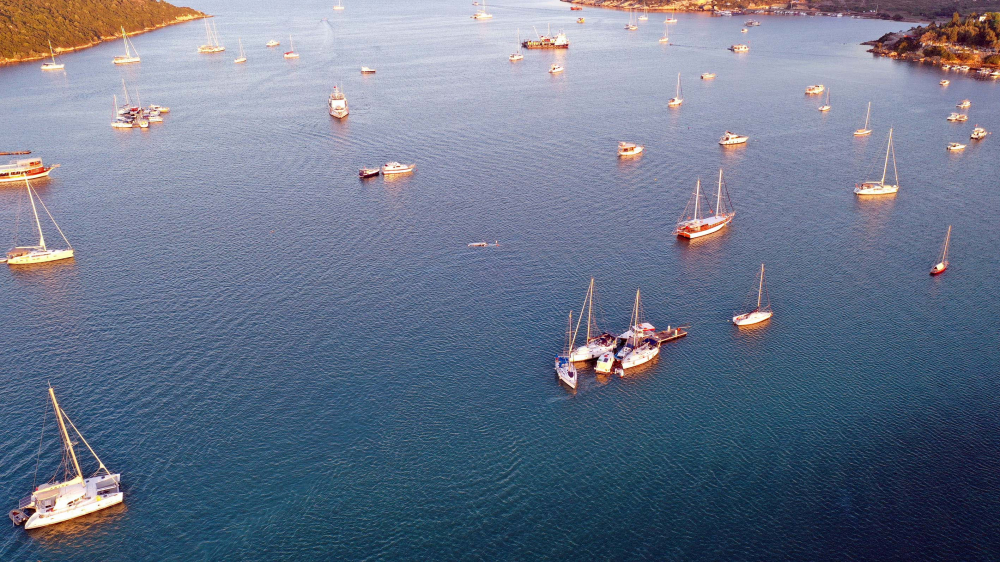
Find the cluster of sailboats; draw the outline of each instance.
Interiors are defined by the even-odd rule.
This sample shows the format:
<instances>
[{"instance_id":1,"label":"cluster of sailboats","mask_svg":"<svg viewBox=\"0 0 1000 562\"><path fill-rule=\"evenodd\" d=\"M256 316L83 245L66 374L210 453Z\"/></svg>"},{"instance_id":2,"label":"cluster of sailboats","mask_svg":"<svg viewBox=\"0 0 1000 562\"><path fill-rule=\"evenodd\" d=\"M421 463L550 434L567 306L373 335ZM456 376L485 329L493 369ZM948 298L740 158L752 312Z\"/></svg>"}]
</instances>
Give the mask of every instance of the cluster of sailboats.
<instances>
[{"instance_id":1,"label":"cluster of sailboats","mask_svg":"<svg viewBox=\"0 0 1000 562\"><path fill-rule=\"evenodd\" d=\"M124 93L124 105L119 105L117 95L113 95L113 114L111 126L116 129L129 129L133 128L148 129L150 123L163 122L163 114L170 112L169 107L152 104L147 107L142 107L137 90L135 95L136 99L133 103L123 78L122 82Z\"/></svg>"}]
</instances>

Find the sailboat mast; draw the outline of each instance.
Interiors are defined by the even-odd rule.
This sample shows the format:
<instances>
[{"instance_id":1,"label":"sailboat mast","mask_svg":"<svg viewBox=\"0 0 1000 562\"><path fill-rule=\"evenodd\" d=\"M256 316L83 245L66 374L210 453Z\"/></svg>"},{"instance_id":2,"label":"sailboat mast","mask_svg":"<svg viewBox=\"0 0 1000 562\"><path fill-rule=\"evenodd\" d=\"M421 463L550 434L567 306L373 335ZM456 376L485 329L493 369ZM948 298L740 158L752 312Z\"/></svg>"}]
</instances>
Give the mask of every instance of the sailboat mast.
<instances>
[{"instance_id":1,"label":"sailboat mast","mask_svg":"<svg viewBox=\"0 0 1000 562\"><path fill-rule=\"evenodd\" d=\"M700 190L700 178L698 178L696 185L696 196L695 207L694 218L697 219L699 218L699 212Z\"/></svg>"},{"instance_id":2,"label":"sailboat mast","mask_svg":"<svg viewBox=\"0 0 1000 562\"><path fill-rule=\"evenodd\" d=\"M950 239L950 233L952 229L951 224L949 226L944 247L944 249L941 261L942 262L946 261Z\"/></svg>"},{"instance_id":3,"label":"sailboat mast","mask_svg":"<svg viewBox=\"0 0 1000 562\"><path fill-rule=\"evenodd\" d=\"M869 101L868 108L866 115L866 119L865 124L863 129L866 130L868 129L868 126L870 114L871 101L870 103Z\"/></svg>"},{"instance_id":4,"label":"sailboat mast","mask_svg":"<svg viewBox=\"0 0 1000 562\"><path fill-rule=\"evenodd\" d=\"M26 186L34 215L39 233L39 245L42 250L46 250L46 247L42 230L40 225L40 221L32 194L32 190L29 182L26 178Z\"/></svg>"},{"instance_id":5,"label":"sailboat mast","mask_svg":"<svg viewBox=\"0 0 1000 562\"><path fill-rule=\"evenodd\" d=\"M82 478L82 473L78 461L65 425L62 413L55 396L54 391L50 386L49 388L49 392L54 408L56 417L59 426L62 439L66 448L69 452L73 462L76 471L77 477Z\"/></svg>"},{"instance_id":6,"label":"sailboat mast","mask_svg":"<svg viewBox=\"0 0 1000 562\"><path fill-rule=\"evenodd\" d=\"M52 60L53 65L55 64L54 53L52 47L50 39L48 42L50 49L50 53Z\"/></svg>"},{"instance_id":7,"label":"sailboat mast","mask_svg":"<svg viewBox=\"0 0 1000 562\"><path fill-rule=\"evenodd\" d=\"M721 214L721 200L722 178L722 169L720 168L719 180L718 189L717 200L717 204L715 212L717 216Z\"/></svg>"},{"instance_id":8,"label":"sailboat mast","mask_svg":"<svg viewBox=\"0 0 1000 562\"><path fill-rule=\"evenodd\" d=\"M758 297L757 309L759 309L761 304L762 288L764 277L764 264L762 263L760 278L759 290Z\"/></svg>"},{"instance_id":9,"label":"sailboat mast","mask_svg":"<svg viewBox=\"0 0 1000 562\"><path fill-rule=\"evenodd\" d=\"M589 344L591 337L592 309L593 301L594 279L592 276L590 283L590 286L588 292L588 313L587 336L586 340Z\"/></svg>"},{"instance_id":10,"label":"sailboat mast","mask_svg":"<svg viewBox=\"0 0 1000 562\"><path fill-rule=\"evenodd\" d=\"M881 185L885 186L885 177L886 177L888 161L892 144L892 129L890 129L886 155L885 160L883 175L881 182Z\"/></svg>"}]
</instances>

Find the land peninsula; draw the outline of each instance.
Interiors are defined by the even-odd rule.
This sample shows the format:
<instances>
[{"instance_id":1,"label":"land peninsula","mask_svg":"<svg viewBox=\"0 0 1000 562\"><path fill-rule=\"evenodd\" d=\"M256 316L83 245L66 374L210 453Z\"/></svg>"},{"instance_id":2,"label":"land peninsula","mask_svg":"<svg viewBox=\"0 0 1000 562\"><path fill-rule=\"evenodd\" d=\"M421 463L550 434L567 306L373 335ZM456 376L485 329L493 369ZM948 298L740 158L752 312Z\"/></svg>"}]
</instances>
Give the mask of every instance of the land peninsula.
<instances>
[{"instance_id":1,"label":"land peninsula","mask_svg":"<svg viewBox=\"0 0 1000 562\"><path fill-rule=\"evenodd\" d=\"M175 6L160 0L2 0L0 4L0 65L40 59L49 56L48 45L49 40L57 53L78 50L121 37L121 26L130 34L137 34L167 26L209 16L191 8Z\"/></svg>"},{"instance_id":2,"label":"land peninsula","mask_svg":"<svg viewBox=\"0 0 1000 562\"><path fill-rule=\"evenodd\" d=\"M972 68L1000 66L1000 12L988 12L984 14L971 14L963 18L956 12L947 23L932 23L928 25L915 27L905 32L889 33L874 41L867 43L874 47L869 51L877 55L917 62L937 64L961 64Z\"/></svg>"}]
</instances>

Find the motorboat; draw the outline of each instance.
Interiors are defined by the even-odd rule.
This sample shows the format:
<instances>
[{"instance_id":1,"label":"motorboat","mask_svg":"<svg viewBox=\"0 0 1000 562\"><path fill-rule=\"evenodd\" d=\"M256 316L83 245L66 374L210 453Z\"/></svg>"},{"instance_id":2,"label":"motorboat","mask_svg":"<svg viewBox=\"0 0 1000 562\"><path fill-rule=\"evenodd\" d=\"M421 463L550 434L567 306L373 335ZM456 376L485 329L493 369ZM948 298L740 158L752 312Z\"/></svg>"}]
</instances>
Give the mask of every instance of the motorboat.
<instances>
[{"instance_id":1,"label":"motorboat","mask_svg":"<svg viewBox=\"0 0 1000 562\"><path fill-rule=\"evenodd\" d=\"M735 53L744 53L749 51L749 46L745 44L736 44L727 48Z\"/></svg>"},{"instance_id":2,"label":"motorboat","mask_svg":"<svg viewBox=\"0 0 1000 562\"><path fill-rule=\"evenodd\" d=\"M736 326L745 326L757 324L769 319L773 316L773 312L771 308L767 294L762 292L765 286L764 277L764 263L761 268L757 303L756 308L748 312L733 317L732 320Z\"/></svg>"},{"instance_id":3,"label":"motorboat","mask_svg":"<svg viewBox=\"0 0 1000 562\"><path fill-rule=\"evenodd\" d=\"M893 129L890 129L888 137L887 148L884 164L883 175L881 179L877 181L866 181L855 186L854 193L860 196L881 195L896 194L899 188L898 173L892 140ZM886 183L888 161L891 154L894 167L894 173L895 181L891 184Z\"/></svg>"},{"instance_id":4,"label":"motorboat","mask_svg":"<svg viewBox=\"0 0 1000 562\"><path fill-rule=\"evenodd\" d=\"M74 257L74 251L71 245L40 198L31 186L29 180L25 179L26 188L34 218L35 225L38 231L39 238L37 246L16 246L6 253L6 263L10 266L35 264L56 261ZM52 249L47 246L35 203L37 201L41 205L66 244L67 248L61 249Z\"/></svg>"},{"instance_id":5,"label":"motorboat","mask_svg":"<svg viewBox=\"0 0 1000 562\"><path fill-rule=\"evenodd\" d=\"M960 101L957 105L958 108L962 109L966 109L970 107L971 107L971 101L967 99Z\"/></svg>"},{"instance_id":6,"label":"motorboat","mask_svg":"<svg viewBox=\"0 0 1000 562\"><path fill-rule=\"evenodd\" d=\"M709 207L709 215L703 217L701 204L702 194L700 187L700 177L697 181L695 191L675 229L674 234L683 238L693 239L708 235L718 231L725 227L733 220L735 213L728 193L728 189L724 186L722 170L720 168L716 205L714 209ZM722 198L724 190L726 195L726 199ZM689 212L693 206L693 212Z\"/></svg>"},{"instance_id":7,"label":"motorboat","mask_svg":"<svg viewBox=\"0 0 1000 562\"><path fill-rule=\"evenodd\" d=\"M274 39L270 40L266 43L266 47L275 47L280 45L280 42Z\"/></svg>"},{"instance_id":8,"label":"motorboat","mask_svg":"<svg viewBox=\"0 0 1000 562\"><path fill-rule=\"evenodd\" d=\"M966 149L967 145L956 142L952 142L947 145L947 150L952 151L960 151Z\"/></svg>"},{"instance_id":9,"label":"motorboat","mask_svg":"<svg viewBox=\"0 0 1000 562\"><path fill-rule=\"evenodd\" d=\"M562 73L565 69L561 66L553 63L548 71L551 75L552 74Z\"/></svg>"},{"instance_id":10,"label":"motorboat","mask_svg":"<svg viewBox=\"0 0 1000 562\"><path fill-rule=\"evenodd\" d=\"M402 164L398 162L388 162L382 166L381 170L383 175L389 175L410 173L415 170L415 164Z\"/></svg>"},{"instance_id":11,"label":"motorboat","mask_svg":"<svg viewBox=\"0 0 1000 562\"><path fill-rule=\"evenodd\" d=\"M942 86L947 86L950 84L950 80L944 79L939 82L939 84Z\"/></svg>"},{"instance_id":12,"label":"motorboat","mask_svg":"<svg viewBox=\"0 0 1000 562\"><path fill-rule=\"evenodd\" d=\"M733 133L729 131L726 131L719 141L719 144L725 146L744 144L749 140L749 136Z\"/></svg>"},{"instance_id":13,"label":"motorboat","mask_svg":"<svg viewBox=\"0 0 1000 562\"><path fill-rule=\"evenodd\" d=\"M976 140L980 140L986 137L990 133L984 128L976 125L971 134L969 139Z\"/></svg>"},{"instance_id":14,"label":"motorboat","mask_svg":"<svg viewBox=\"0 0 1000 562\"><path fill-rule=\"evenodd\" d=\"M617 153L619 157L634 156L640 154L644 150L644 146L628 142L619 142Z\"/></svg>"},{"instance_id":15,"label":"motorboat","mask_svg":"<svg viewBox=\"0 0 1000 562\"><path fill-rule=\"evenodd\" d=\"M818 85L812 85L807 87L805 91L806 95L817 95L823 93L826 89L824 85L820 84Z\"/></svg>"},{"instance_id":16,"label":"motorboat","mask_svg":"<svg viewBox=\"0 0 1000 562\"><path fill-rule=\"evenodd\" d=\"M968 120L968 116L963 114L955 113L951 113L946 119L951 122L963 122Z\"/></svg>"},{"instance_id":17,"label":"motorboat","mask_svg":"<svg viewBox=\"0 0 1000 562\"><path fill-rule=\"evenodd\" d=\"M100 460L58 403L53 390L50 386L49 393L62 444L62 462L58 472L47 482L35 488L30 495L20 500L17 508L10 512L10 517L15 525L23 524L27 530L53 525L67 521L123 503L123 494L120 488L120 474L112 474ZM98 470L92 477L84 477L74 446L74 440L70 438L68 427L72 429L98 462ZM60 475L67 479L59 482Z\"/></svg>"},{"instance_id":18,"label":"motorboat","mask_svg":"<svg viewBox=\"0 0 1000 562\"><path fill-rule=\"evenodd\" d=\"M333 90L329 97L328 102L329 112L331 116L341 119L347 117L349 113L348 104L345 96L337 86L334 86Z\"/></svg>"},{"instance_id":19,"label":"motorboat","mask_svg":"<svg viewBox=\"0 0 1000 562\"><path fill-rule=\"evenodd\" d=\"M613 351L609 351L602 354L598 359L595 365L595 371L598 373L611 373L616 361L616 356Z\"/></svg>"},{"instance_id":20,"label":"motorboat","mask_svg":"<svg viewBox=\"0 0 1000 562\"><path fill-rule=\"evenodd\" d=\"M952 229L952 225L949 225L942 255L940 261L932 267L929 274L933 276L944 272L948 268L949 264L947 257L950 240L950 234Z\"/></svg>"},{"instance_id":21,"label":"motorboat","mask_svg":"<svg viewBox=\"0 0 1000 562\"><path fill-rule=\"evenodd\" d=\"M706 80L716 79L716 74L711 72L701 73L701 79Z\"/></svg>"},{"instance_id":22,"label":"motorboat","mask_svg":"<svg viewBox=\"0 0 1000 562\"><path fill-rule=\"evenodd\" d=\"M376 70L373 68L362 66L361 69L361 73L364 74L375 74Z\"/></svg>"},{"instance_id":23,"label":"motorboat","mask_svg":"<svg viewBox=\"0 0 1000 562\"><path fill-rule=\"evenodd\" d=\"M368 168L366 167L359 170L359 177L363 179L379 176L380 172L380 168L377 167L373 168Z\"/></svg>"},{"instance_id":24,"label":"motorboat","mask_svg":"<svg viewBox=\"0 0 1000 562\"><path fill-rule=\"evenodd\" d=\"M758 21L754 20L750 19L752 20L748 20L743 24L748 27L760 26L762 24Z\"/></svg>"}]
</instances>

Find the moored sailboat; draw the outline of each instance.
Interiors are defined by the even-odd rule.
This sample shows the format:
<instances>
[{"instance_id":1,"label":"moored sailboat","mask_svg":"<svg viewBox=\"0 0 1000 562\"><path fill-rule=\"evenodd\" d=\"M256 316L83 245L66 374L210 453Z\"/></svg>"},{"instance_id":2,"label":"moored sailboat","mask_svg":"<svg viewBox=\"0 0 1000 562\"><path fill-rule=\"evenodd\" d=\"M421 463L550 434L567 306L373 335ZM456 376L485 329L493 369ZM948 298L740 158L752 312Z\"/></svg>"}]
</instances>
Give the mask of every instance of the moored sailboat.
<instances>
[{"instance_id":1,"label":"moored sailboat","mask_svg":"<svg viewBox=\"0 0 1000 562\"><path fill-rule=\"evenodd\" d=\"M38 246L16 246L7 252L5 260L8 266L37 264L71 258L74 256L74 250L47 208L31 187L30 182L25 178L26 187L39 237ZM35 202L36 198L62 237L68 247L64 249L50 249L46 244Z\"/></svg>"},{"instance_id":2,"label":"moored sailboat","mask_svg":"<svg viewBox=\"0 0 1000 562\"><path fill-rule=\"evenodd\" d=\"M668 102L668 107L675 107L679 106L683 103L683 99L681 89L681 77L680 73L678 73L676 89L675 97L671 98Z\"/></svg>"},{"instance_id":3,"label":"moored sailboat","mask_svg":"<svg viewBox=\"0 0 1000 562\"><path fill-rule=\"evenodd\" d=\"M656 333L655 328L650 324L642 320L643 314L640 291L638 288L632 314L629 331L618 337L626 340L618 355L621 367L619 371L619 376L624 376L626 370L646 363L652 360L660 353L660 341L655 337Z\"/></svg>"},{"instance_id":4,"label":"moored sailboat","mask_svg":"<svg viewBox=\"0 0 1000 562\"><path fill-rule=\"evenodd\" d=\"M517 31L517 51L509 56L509 60L512 62L523 60L524 56L521 51L521 43L519 37L519 28Z\"/></svg>"},{"instance_id":5,"label":"moored sailboat","mask_svg":"<svg viewBox=\"0 0 1000 562\"><path fill-rule=\"evenodd\" d=\"M830 100L830 89L827 89L827 96L825 104L822 105L817 109L821 112L826 112L830 110L831 109Z\"/></svg>"},{"instance_id":6,"label":"moored sailboat","mask_svg":"<svg viewBox=\"0 0 1000 562\"><path fill-rule=\"evenodd\" d=\"M574 344L573 337L572 312L570 310L565 353L557 356L555 360L555 369L559 380L566 384L571 388L575 389L577 386L578 374L575 366L571 360L571 354Z\"/></svg>"},{"instance_id":7,"label":"moored sailboat","mask_svg":"<svg viewBox=\"0 0 1000 562\"><path fill-rule=\"evenodd\" d=\"M123 26L121 28L125 50L125 56L115 56L112 63L119 65L137 63L142 62L137 51L132 43L128 38Z\"/></svg>"},{"instance_id":8,"label":"moored sailboat","mask_svg":"<svg viewBox=\"0 0 1000 562\"><path fill-rule=\"evenodd\" d=\"M51 62L42 63L41 70L56 70L63 69L65 65L61 63L57 63L54 57L54 53L52 47L50 39L48 43L50 50Z\"/></svg>"},{"instance_id":9,"label":"moored sailboat","mask_svg":"<svg viewBox=\"0 0 1000 562\"><path fill-rule=\"evenodd\" d=\"M123 503L123 494L120 489L120 474L112 474L106 467L59 405L53 390L50 385L49 393L62 443L62 481L57 480L58 472L49 482L38 487L28 496L20 500L18 507L9 514L15 525L23 523L26 529L38 528L63 522ZM93 476L85 479L66 424L70 426L98 462L98 469Z\"/></svg>"},{"instance_id":10,"label":"moored sailboat","mask_svg":"<svg viewBox=\"0 0 1000 562\"><path fill-rule=\"evenodd\" d=\"M614 335L598 328L596 316L593 309L595 296L594 285L594 279L592 278L579 315L577 325L574 331L573 340L575 342L585 310L587 315L586 338L584 344L572 350L569 361L587 361L598 357L614 349L616 339Z\"/></svg>"},{"instance_id":11,"label":"moored sailboat","mask_svg":"<svg viewBox=\"0 0 1000 562\"><path fill-rule=\"evenodd\" d=\"M892 140L893 129L890 129L888 137L887 148L882 179L878 181L867 181L855 186L854 193L858 195L877 195L894 194L899 190L898 173ZM894 166L894 173L895 181L891 184L886 184L887 168L890 155L891 154Z\"/></svg>"},{"instance_id":12,"label":"moored sailboat","mask_svg":"<svg viewBox=\"0 0 1000 562\"><path fill-rule=\"evenodd\" d=\"M870 101L868 104L868 110L867 110L865 123L863 127L854 131L854 136L867 136L871 134L872 130L868 128L870 115L871 103Z\"/></svg>"},{"instance_id":13,"label":"moored sailboat","mask_svg":"<svg viewBox=\"0 0 1000 562\"><path fill-rule=\"evenodd\" d=\"M764 265L762 262L756 308L748 312L733 317L732 322L738 326L745 326L759 323L769 319L774 315L770 305L769 297L764 297L763 289L765 288L764 274L765 272Z\"/></svg>"},{"instance_id":14,"label":"moored sailboat","mask_svg":"<svg viewBox=\"0 0 1000 562\"><path fill-rule=\"evenodd\" d=\"M208 19L206 17L205 22L207 41L206 43L198 47L198 53L203 53L208 54L217 53L225 51L225 47L220 44L216 27L215 26L214 21L210 24Z\"/></svg>"},{"instance_id":15,"label":"moored sailboat","mask_svg":"<svg viewBox=\"0 0 1000 562\"><path fill-rule=\"evenodd\" d=\"M947 260L950 240L950 234L953 227L949 225L944 244L943 252L940 260L930 271L930 275L937 275L943 273L948 268L949 264L948 259Z\"/></svg>"},{"instance_id":16,"label":"moored sailboat","mask_svg":"<svg viewBox=\"0 0 1000 562\"><path fill-rule=\"evenodd\" d=\"M294 44L291 36L289 36L290 42L290 51L284 53L283 57L287 59L295 59L299 58L299 54L294 50Z\"/></svg>"},{"instance_id":17,"label":"moored sailboat","mask_svg":"<svg viewBox=\"0 0 1000 562\"><path fill-rule=\"evenodd\" d=\"M245 54L244 47L243 49L241 38L238 38L240 52L239 50L239 57L233 61L238 64L247 62L247 58Z\"/></svg>"},{"instance_id":18,"label":"moored sailboat","mask_svg":"<svg viewBox=\"0 0 1000 562\"><path fill-rule=\"evenodd\" d=\"M729 224L733 219L735 215L728 192L723 181L723 172L720 168L717 196L717 203L714 210L709 209L710 216L702 217L700 213L700 200L702 196L700 189L700 179L697 180L695 193L693 194L694 210L691 215L686 214L691 205L690 201L685 210L686 219L679 221L676 226L675 234L680 237L691 239L711 234L720 230ZM726 193L726 200L721 199L724 188Z\"/></svg>"}]
</instances>

